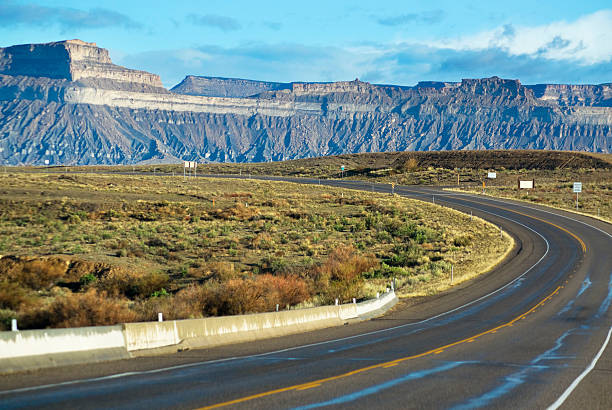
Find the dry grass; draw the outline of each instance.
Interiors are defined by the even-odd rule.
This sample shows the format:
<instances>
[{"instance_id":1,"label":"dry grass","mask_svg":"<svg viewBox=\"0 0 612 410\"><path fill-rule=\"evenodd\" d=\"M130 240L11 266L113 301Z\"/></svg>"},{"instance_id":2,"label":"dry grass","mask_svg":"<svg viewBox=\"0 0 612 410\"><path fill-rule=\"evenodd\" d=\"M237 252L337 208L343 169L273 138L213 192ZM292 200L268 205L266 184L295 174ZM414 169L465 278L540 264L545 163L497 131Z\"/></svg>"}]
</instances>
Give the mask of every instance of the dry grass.
<instances>
[{"instance_id":1,"label":"dry grass","mask_svg":"<svg viewBox=\"0 0 612 410\"><path fill-rule=\"evenodd\" d=\"M487 260L498 260L510 246L509 238L500 238L496 228L476 219L470 223L468 216L438 206L397 197L326 187L251 180L188 179L166 176L76 174L29 174L13 172L0 175L0 268L0 323L17 316L22 328L111 323L128 320L154 320L159 310L168 318L186 318L274 310L279 303L280 307L328 303L337 297L343 301L368 297L385 288L393 277L397 278L401 293L408 295L429 294L449 285L451 263L455 266L455 281L489 268L480 255L487 254ZM95 309L98 304L107 312Z\"/></svg>"}]
</instances>

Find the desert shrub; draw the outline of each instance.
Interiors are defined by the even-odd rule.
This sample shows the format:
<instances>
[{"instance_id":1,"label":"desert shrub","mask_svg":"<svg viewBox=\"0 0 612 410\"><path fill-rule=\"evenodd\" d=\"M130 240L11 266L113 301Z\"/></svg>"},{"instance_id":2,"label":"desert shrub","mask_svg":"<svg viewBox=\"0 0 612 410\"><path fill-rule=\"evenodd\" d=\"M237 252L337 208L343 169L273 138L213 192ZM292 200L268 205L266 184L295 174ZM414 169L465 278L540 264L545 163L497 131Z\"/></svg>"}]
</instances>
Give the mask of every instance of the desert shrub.
<instances>
[{"instance_id":1,"label":"desert shrub","mask_svg":"<svg viewBox=\"0 0 612 410\"><path fill-rule=\"evenodd\" d=\"M54 285L59 280L64 277L68 267L68 263L58 258L54 259L43 259L23 260L16 258L7 257L2 259L2 263L0 266L0 276L12 281L17 282L32 289L37 290L46 289Z\"/></svg>"},{"instance_id":2,"label":"desert shrub","mask_svg":"<svg viewBox=\"0 0 612 410\"><path fill-rule=\"evenodd\" d=\"M333 302L336 297L343 301L349 301L354 297L360 297L361 293L364 273L377 266L378 262L375 257L370 255L366 256L358 254L354 247L350 246L340 246L331 253L326 261L316 268L315 274L316 286L324 302L329 303Z\"/></svg>"},{"instance_id":3,"label":"desert shrub","mask_svg":"<svg viewBox=\"0 0 612 410\"><path fill-rule=\"evenodd\" d=\"M173 320L199 318L202 316L201 288L195 293L200 297L194 298L189 298L184 296L185 293L191 291L191 289L200 288L196 286L191 286L175 295L170 295L162 297L153 297L136 303L133 309L137 314L140 321L153 321L158 319L158 313L163 313L164 320Z\"/></svg>"},{"instance_id":4,"label":"desert shrub","mask_svg":"<svg viewBox=\"0 0 612 410\"><path fill-rule=\"evenodd\" d=\"M168 287L170 280L168 274L157 272L153 272L142 275L120 269L112 269L107 272L95 282L95 287L98 291L103 292L113 297L143 298L148 298L155 292Z\"/></svg>"},{"instance_id":5,"label":"desert shrub","mask_svg":"<svg viewBox=\"0 0 612 410\"><path fill-rule=\"evenodd\" d=\"M125 302L108 296L105 292L99 293L93 288L84 293L69 293L54 300L47 308L27 313L20 318L20 322L23 323L24 328L59 328L93 326L108 325L133 321L137 319L135 312L131 311Z\"/></svg>"},{"instance_id":6,"label":"desert shrub","mask_svg":"<svg viewBox=\"0 0 612 410\"><path fill-rule=\"evenodd\" d=\"M266 310L270 310L274 308L277 303L281 306L292 306L300 303L308 299L310 295L307 284L304 280L296 276L284 276L262 275L257 277L256 283L266 291Z\"/></svg>"},{"instance_id":7,"label":"desert shrub","mask_svg":"<svg viewBox=\"0 0 612 410\"><path fill-rule=\"evenodd\" d=\"M97 278L93 273L89 273L80 277L79 282L81 285L82 286L86 286L96 281L98 279Z\"/></svg>"},{"instance_id":8,"label":"desert shrub","mask_svg":"<svg viewBox=\"0 0 612 410\"><path fill-rule=\"evenodd\" d=\"M253 248L258 249L269 249L274 246L274 241L270 234L266 232L261 232L254 237L256 238L253 238L252 243Z\"/></svg>"},{"instance_id":9,"label":"desert shrub","mask_svg":"<svg viewBox=\"0 0 612 410\"><path fill-rule=\"evenodd\" d=\"M4 309L19 310L32 304L34 300L31 290L25 288L18 283L9 281L7 279L0 281L0 309Z\"/></svg>"},{"instance_id":10,"label":"desert shrub","mask_svg":"<svg viewBox=\"0 0 612 410\"><path fill-rule=\"evenodd\" d=\"M399 267L411 267L419 264L419 259L423 254L423 250L412 242L408 242L407 244L396 247L391 257L385 260L385 263L390 266Z\"/></svg>"},{"instance_id":11,"label":"desert shrub","mask_svg":"<svg viewBox=\"0 0 612 410\"><path fill-rule=\"evenodd\" d=\"M167 274L158 272L152 272L136 278L135 279L126 296L131 297L142 297L140 298L148 297L155 294L155 292L162 292L160 291L169 285L169 278Z\"/></svg>"},{"instance_id":12,"label":"desert shrub","mask_svg":"<svg viewBox=\"0 0 612 410\"><path fill-rule=\"evenodd\" d=\"M223 283L219 282L208 283L202 287L201 299L204 314L210 316L243 314L247 313L273 311L278 303L282 307L294 305L307 300L310 296L309 288L305 280L296 276L276 276L268 274L247 278L235 278Z\"/></svg>"},{"instance_id":13,"label":"desert shrub","mask_svg":"<svg viewBox=\"0 0 612 410\"><path fill-rule=\"evenodd\" d=\"M269 256L264 257L260 263L260 270L267 273L278 274L284 273L290 267L289 262L285 258L273 256L267 255Z\"/></svg>"},{"instance_id":14,"label":"desert shrub","mask_svg":"<svg viewBox=\"0 0 612 410\"><path fill-rule=\"evenodd\" d=\"M419 165L417 159L413 157L409 157L404 163L403 162L402 169L406 171L412 172L417 170Z\"/></svg>"},{"instance_id":15,"label":"desert shrub","mask_svg":"<svg viewBox=\"0 0 612 410\"><path fill-rule=\"evenodd\" d=\"M453 244L456 246L466 246L470 244L472 240L471 236L467 235L463 235L455 238L454 237Z\"/></svg>"},{"instance_id":16,"label":"desert shrub","mask_svg":"<svg viewBox=\"0 0 612 410\"><path fill-rule=\"evenodd\" d=\"M215 261L207 263L204 267L197 269L191 269L192 275L198 277L204 277L209 276L217 280L221 281L225 281L230 279L236 276L236 272L234 263L229 262L225 261Z\"/></svg>"}]
</instances>

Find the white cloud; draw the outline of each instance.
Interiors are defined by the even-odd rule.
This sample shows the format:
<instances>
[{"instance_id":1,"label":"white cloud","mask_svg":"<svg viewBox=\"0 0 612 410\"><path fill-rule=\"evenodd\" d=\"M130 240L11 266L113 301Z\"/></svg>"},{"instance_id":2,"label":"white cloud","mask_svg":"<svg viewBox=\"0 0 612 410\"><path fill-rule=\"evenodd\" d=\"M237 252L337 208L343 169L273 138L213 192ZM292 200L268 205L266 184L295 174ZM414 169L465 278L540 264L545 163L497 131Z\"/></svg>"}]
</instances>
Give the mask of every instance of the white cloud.
<instances>
[{"instance_id":1,"label":"white cloud","mask_svg":"<svg viewBox=\"0 0 612 410\"><path fill-rule=\"evenodd\" d=\"M538 56L553 60L567 60L586 65L606 62L612 60L612 10L602 10L592 14L583 16L574 21L559 21L539 26L505 25L492 30L481 32L473 35L430 42L425 44L432 47L459 50L482 50L492 48L502 49L510 55L523 55Z\"/></svg>"},{"instance_id":2,"label":"white cloud","mask_svg":"<svg viewBox=\"0 0 612 410\"><path fill-rule=\"evenodd\" d=\"M176 58L181 62L183 66L188 67L201 67L204 62L211 59L210 55L201 51L194 49L180 49L175 52Z\"/></svg>"}]
</instances>

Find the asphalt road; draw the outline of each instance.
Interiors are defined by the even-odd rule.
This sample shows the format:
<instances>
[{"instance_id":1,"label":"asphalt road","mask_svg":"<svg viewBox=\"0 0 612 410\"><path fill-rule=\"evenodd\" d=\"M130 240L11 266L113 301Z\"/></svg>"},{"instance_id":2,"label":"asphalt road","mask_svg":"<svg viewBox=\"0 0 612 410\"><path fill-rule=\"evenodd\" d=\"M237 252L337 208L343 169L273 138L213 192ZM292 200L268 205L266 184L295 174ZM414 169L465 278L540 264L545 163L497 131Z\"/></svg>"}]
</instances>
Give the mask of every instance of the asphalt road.
<instances>
[{"instance_id":1,"label":"asphalt road","mask_svg":"<svg viewBox=\"0 0 612 410\"><path fill-rule=\"evenodd\" d=\"M589 218L527 204L441 191L435 188L395 187L395 193L457 208L493 222L514 237L517 245L507 260L491 272L438 297L400 304L382 318L350 325L258 342L94 365L70 367L4 376L0 382L0 408L193 408L223 406L239 408L458 408L579 408L583 409L612 408L612 343L608 343L612 329L612 226ZM347 181L324 181L320 183L389 193L391 186Z\"/></svg>"}]
</instances>

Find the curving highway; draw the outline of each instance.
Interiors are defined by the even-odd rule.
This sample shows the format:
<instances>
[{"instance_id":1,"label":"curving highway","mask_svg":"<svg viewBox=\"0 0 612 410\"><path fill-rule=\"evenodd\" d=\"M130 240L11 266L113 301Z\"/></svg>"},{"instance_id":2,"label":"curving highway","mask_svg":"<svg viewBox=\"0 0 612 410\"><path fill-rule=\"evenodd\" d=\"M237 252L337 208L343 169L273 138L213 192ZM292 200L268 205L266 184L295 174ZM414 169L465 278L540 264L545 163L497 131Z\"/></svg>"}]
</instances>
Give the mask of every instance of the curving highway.
<instances>
[{"instance_id":1,"label":"curving highway","mask_svg":"<svg viewBox=\"0 0 612 410\"><path fill-rule=\"evenodd\" d=\"M436 298L425 299L409 305L401 304L382 318L356 324L263 341L96 365L60 368L1 377L0 408L262 408L452 408L612 408L612 345L609 341L612 330L612 226L594 219L528 204L442 191L434 187L395 187L395 193L451 207L482 217L514 236L516 245L508 259L493 271ZM391 186L349 181L298 180L303 183L316 183L389 193Z\"/></svg>"}]
</instances>

